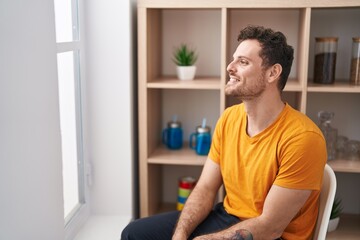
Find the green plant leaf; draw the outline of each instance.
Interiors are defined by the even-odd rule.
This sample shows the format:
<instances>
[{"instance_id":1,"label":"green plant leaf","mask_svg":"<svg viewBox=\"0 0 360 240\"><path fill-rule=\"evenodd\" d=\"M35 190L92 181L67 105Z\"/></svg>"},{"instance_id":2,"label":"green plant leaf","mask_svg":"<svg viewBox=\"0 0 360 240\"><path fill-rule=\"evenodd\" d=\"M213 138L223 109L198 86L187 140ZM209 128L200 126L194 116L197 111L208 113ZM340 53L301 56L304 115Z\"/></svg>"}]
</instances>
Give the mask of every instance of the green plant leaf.
<instances>
[{"instance_id":1,"label":"green plant leaf","mask_svg":"<svg viewBox=\"0 0 360 240\"><path fill-rule=\"evenodd\" d=\"M341 199L337 198L336 197L333 203L332 209L330 217L330 219L333 219L339 217L342 212L343 208L341 203Z\"/></svg>"},{"instance_id":2,"label":"green plant leaf","mask_svg":"<svg viewBox=\"0 0 360 240\"><path fill-rule=\"evenodd\" d=\"M189 49L187 45L186 44L182 44L177 48L176 48L173 54L173 62L178 66L190 66L194 65L197 59L197 55L195 52L195 50Z\"/></svg>"}]
</instances>

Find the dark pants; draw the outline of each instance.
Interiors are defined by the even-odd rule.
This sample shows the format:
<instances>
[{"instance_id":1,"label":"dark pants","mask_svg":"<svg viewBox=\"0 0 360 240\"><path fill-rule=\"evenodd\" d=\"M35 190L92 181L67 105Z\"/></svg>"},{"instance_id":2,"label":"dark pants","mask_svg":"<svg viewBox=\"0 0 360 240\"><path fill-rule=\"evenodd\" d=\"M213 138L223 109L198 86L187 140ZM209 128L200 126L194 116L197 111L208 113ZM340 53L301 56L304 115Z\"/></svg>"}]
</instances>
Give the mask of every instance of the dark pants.
<instances>
[{"instance_id":1,"label":"dark pants","mask_svg":"<svg viewBox=\"0 0 360 240\"><path fill-rule=\"evenodd\" d=\"M174 211L175 212L170 212L156 215L149 217L135 220L128 225L123 231L121 235L121 240L170 240L177 222L180 212ZM210 213L206 219L197 227L191 235L189 239L193 239L194 237L218 231L229 227L241 221L236 217L227 213L224 209L222 203L218 203Z\"/></svg>"}]
</instances>

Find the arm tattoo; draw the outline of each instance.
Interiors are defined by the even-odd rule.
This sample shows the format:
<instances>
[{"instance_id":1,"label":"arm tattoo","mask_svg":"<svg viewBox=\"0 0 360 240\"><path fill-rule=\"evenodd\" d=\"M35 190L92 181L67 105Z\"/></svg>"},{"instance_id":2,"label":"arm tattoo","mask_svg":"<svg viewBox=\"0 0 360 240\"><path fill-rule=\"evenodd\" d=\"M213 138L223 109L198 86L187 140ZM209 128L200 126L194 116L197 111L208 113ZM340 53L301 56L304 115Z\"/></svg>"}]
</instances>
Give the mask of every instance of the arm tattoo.
<instances>
[{"instance_id":1,"label":"arm tattoo","mask_svg":"<svg viewBox=\"0 0 360 240\"><path fill-rule=\"evenodd\" d=\"M243 229L239 229L241 230L237 230L233 236L232 235L231 240L253 240L253 236L252 236L251 232L248 232L250 231Z\"/></svg>"}]
</instances>

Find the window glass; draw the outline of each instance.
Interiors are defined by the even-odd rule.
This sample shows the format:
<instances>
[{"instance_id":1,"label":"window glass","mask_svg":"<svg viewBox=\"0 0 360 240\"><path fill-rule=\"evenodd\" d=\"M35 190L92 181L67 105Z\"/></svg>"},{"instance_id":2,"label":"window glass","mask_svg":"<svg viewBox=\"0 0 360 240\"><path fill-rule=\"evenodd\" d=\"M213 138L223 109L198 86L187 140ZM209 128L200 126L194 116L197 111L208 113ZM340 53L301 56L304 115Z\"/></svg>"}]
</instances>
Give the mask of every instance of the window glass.
<instances>
[{"instance_id":1,"label":"window glass","mask_svg":"<svg viewBox=\"0 0 360 240\"><path fill-rule=\"evenodd\" d=\"M62 146L63 182L64 204L64 217L68 216L71 212L79 203L79 199L78 164L78 155L76 121L76 106L75 81L74 56L78 56L72 51L68 52L58 53L57 57L58 69L59 103L60 105L60 122Z\"/></svg>"},{"instance_id":2,"label":"window glass","mask_svg":"<svg viewBox=\"0 0 360 240\"><path fill-rule=\"evenodd\" d=\"M61 42L69 42L75 40L76 36L74 36L74 31L76 31L76 21L77 16L74 16L73 11L73 7L72 0L54 0L55 12L56 34L56 40L58 43Z\"/></svg>"},{"instance_id":3,"label":"window glass","mask_svg":"<svg viewBox=\"0 0 360 240\"><path fill-rule=\"evenodd\" d=\"M85 203L84 166L84 161L82 151L83 147L82 136L82 126L80 72L80 52L81 44L79 35L78 12L78 0L54 0L55 21L57 49L58 77L59 100L62 159L63 187L64 210L65 230L77 228L72 223L77 221L70 221L80 214L84 214L83 207Z\"/></svg>"}]
</instances>

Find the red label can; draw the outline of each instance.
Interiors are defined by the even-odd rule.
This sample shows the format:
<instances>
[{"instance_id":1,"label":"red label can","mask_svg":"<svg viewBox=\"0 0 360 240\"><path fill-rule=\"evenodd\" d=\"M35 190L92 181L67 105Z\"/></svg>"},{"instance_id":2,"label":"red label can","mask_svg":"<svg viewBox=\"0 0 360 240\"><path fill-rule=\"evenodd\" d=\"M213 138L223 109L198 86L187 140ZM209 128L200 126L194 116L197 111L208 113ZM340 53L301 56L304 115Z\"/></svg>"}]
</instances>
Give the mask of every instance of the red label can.
<instances>
[{"instance_id":1,"label":"red label can","mask_svg":"<svg viewBox=\"0 0 360 240\"><path fill-rule=\"evenodd\" d=\"M184 177L179 179L178 199L177 202L177 210L182 210L186 200L195 186L196 184L196 179L192 177Z\"/></svg>"}]
</instances>

